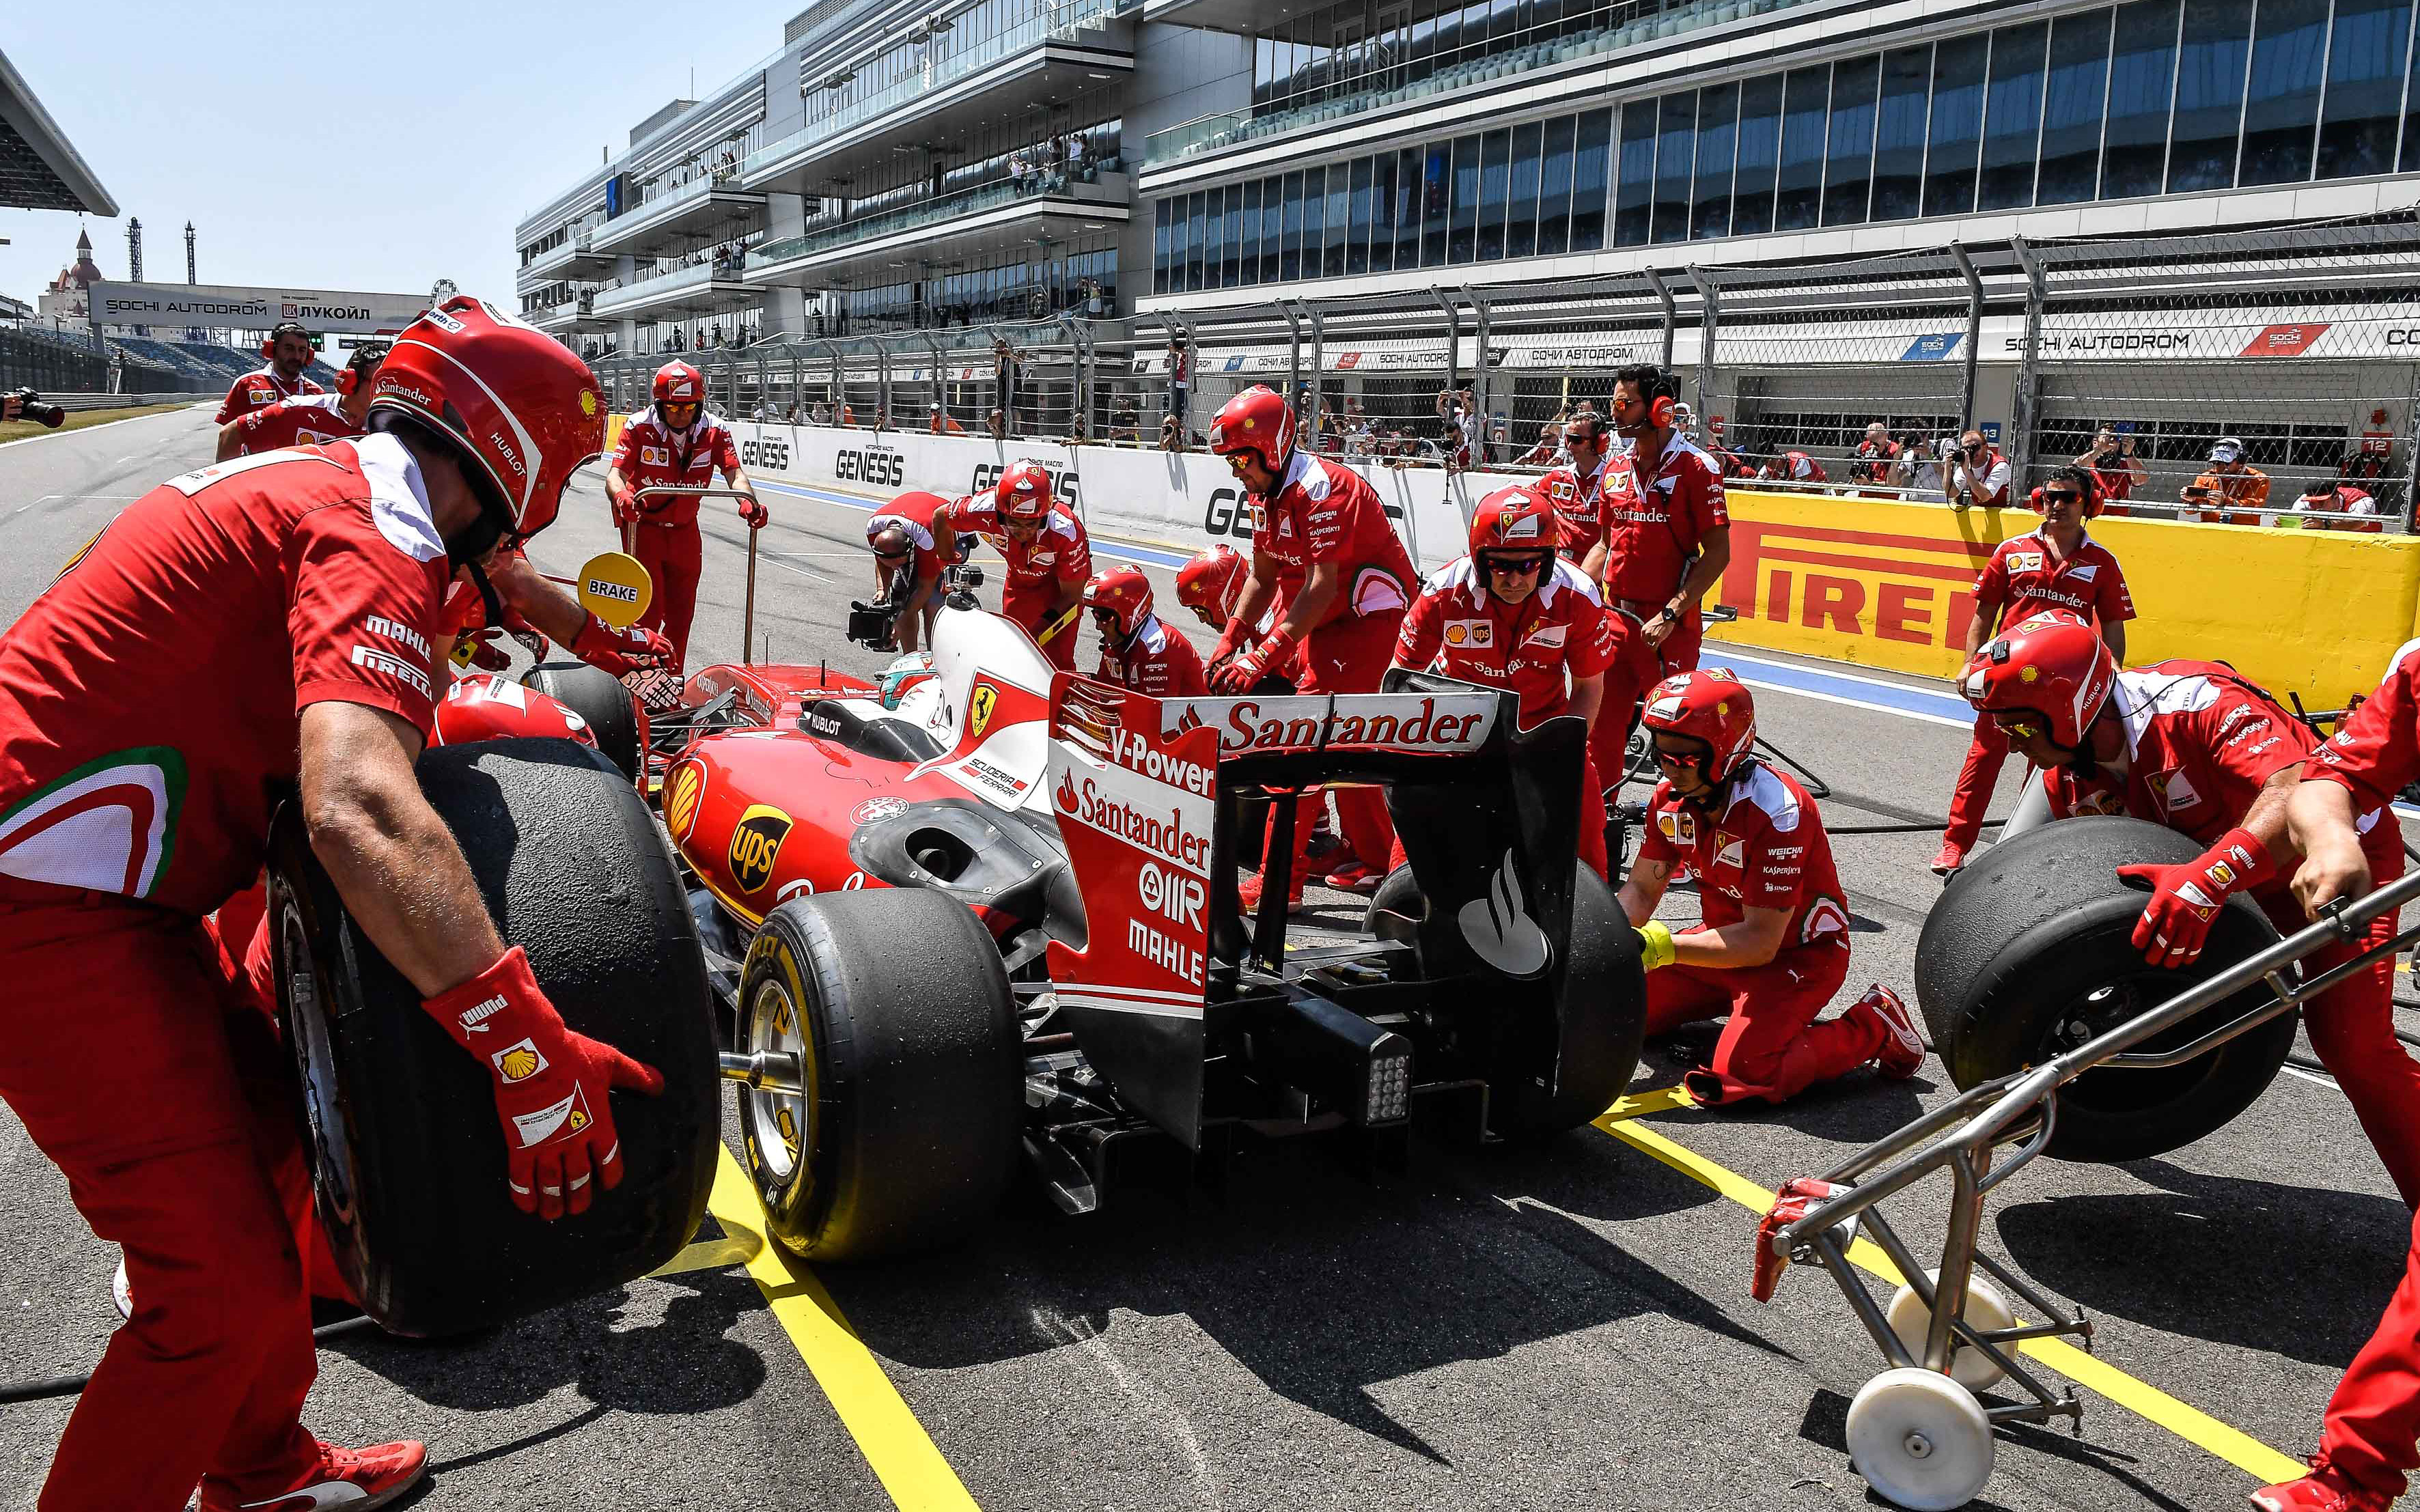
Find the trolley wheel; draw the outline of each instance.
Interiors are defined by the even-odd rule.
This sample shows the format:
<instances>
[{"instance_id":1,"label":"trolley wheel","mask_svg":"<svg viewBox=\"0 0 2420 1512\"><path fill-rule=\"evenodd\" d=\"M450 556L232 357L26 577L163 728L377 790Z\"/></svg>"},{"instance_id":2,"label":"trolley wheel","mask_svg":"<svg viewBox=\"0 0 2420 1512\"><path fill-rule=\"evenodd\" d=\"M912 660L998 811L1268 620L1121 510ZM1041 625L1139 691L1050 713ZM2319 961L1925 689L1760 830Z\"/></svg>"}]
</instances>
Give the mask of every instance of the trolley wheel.
<instances>
[{"instance_id":1,"label":"trolley wheel","mask_svg":"<svg viewBox=\"0 0 2420 1512\"><path fill-rule=\"evenodd\" d=\"M1846 1418L1846 1440L1853 1466L1885 1500L1910 1512L1950 1512L1976 1499L1989 1480L1994 1452L1990 1421L1973 1394L1948 1377L1917 1367L1898 1367L1869 1380L1853 1399Z\"/></svg>"},{"instance_id":2,"label":"trolley wheel","mask_svg":"<svg viewBox=\"0 0 2420 1512\"><path fill-rule=\"evenodd\" d=\"M1914 1356L1921 1358L1929 1335L1931 1313L1912 1286L1900 1286L1886 1307L1887 1321L1896 1335ZM2014 1328L2015 1317L2004 1296L1980 1277L1970 1277L1962 1320L1978 1333ZM1953 1338L1949 1375L1958 1384L1978 1394L2005 1378L2005 1372L1986 1352ZM1938 1286L1939 1271L1928 1272L1929 1283Z\"/></svg>"}]
</instances>

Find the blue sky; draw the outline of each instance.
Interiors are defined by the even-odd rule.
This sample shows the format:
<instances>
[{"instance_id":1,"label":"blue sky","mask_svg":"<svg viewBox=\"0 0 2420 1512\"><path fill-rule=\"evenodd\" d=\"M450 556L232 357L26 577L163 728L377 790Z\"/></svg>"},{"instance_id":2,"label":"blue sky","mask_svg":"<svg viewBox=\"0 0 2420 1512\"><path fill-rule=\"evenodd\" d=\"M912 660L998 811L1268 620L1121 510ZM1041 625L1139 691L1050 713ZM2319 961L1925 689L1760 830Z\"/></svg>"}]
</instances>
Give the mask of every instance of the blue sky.
<instances>
[{"instance_id":1,"label":"blue sky","mask_svg":"<svg viewBox=\"0 0 2420 1512\"><path fill-rule=\"evenodd\" d=\"M784 21L807 2L755 6L596 0L580 8L434 0L411 6L235 7L166 3L9 5L0 22L0 47L120 206L116 221L85 220L104 275L126 277L125 217L143 220L147 273L155 280L183 280L183 224L195 223L202 282L417 293L442 275L513 308L514 224L600 162L600 147L625 147L630 127L690 86L711 89L776 49ZM29 301L70 257L79 222L73 214L0 209L0 291Z\"/></svg>"}]
</instances>

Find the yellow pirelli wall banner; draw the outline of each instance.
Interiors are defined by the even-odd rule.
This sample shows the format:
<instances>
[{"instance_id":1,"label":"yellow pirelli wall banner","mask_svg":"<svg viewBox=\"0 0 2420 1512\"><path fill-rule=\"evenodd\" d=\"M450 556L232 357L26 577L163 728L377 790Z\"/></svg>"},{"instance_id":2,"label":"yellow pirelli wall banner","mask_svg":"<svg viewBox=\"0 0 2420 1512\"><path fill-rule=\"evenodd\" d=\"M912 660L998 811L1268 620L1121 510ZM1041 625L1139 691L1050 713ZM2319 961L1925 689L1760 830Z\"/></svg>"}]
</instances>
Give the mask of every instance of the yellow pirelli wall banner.
<instances>
[{"instance_id":1,"label":"yellow pirelli wall banner","mask_svg":"<svg viewBox=\"0 0 2420 1512\"><path fill-rule=\"evenodd\" d=\"M627 417L617 412L608 416L602 455L610 460L617 451Z\"/></svg>"},{"instance_id":2,"label":"yellow pirelli wall banner","mask_svg":"<svg viewBox=\"0 0 2420 1512\"><path fill-rule=\"evenodd\" d=\"M2226 661L2282 699L2292 691L2313 708L2332 708L2375 687L2393 650L2420 631L2420 538L2112 517L2091 522L2090 534L2118 556L2139 617L2128 629L2127 661L2135 665L2175 656ZM2024 509L1987 511L1851 498L1731 491L1732 555L1716 596L1741 612L1737 623L1712 627L1715 640L1946 678L1959 670L1976 577L1999 540L2032 530L2038 517Z\"/></svg>"}]
</instances>

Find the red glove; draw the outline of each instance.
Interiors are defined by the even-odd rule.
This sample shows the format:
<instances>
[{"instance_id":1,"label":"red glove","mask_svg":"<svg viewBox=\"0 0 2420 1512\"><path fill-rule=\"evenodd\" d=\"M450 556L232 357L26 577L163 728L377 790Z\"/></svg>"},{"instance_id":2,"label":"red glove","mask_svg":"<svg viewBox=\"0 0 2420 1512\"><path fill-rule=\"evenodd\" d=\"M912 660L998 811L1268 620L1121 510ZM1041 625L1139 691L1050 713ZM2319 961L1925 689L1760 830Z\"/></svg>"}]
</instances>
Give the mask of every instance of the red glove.
<instances>
[{"instance_id":1,"label":"red glove","mask_svg":"<svg viewBox=\"0 0 2420 1512\"><path fill-rule=\"evenodd\" d=\"M625 630L615 631L592 612L569 648L578 658L618 678L635 671L659 667L673 659L674 650L668 640L655 629L636 625Z\"/></svg>"},{"instance_id":2,"label":"red glove","mask_svg":"<svg viewBox=\"0 0 2420 1512\"><path fill-rule=\"evenodd\" d=\"M2245 828L2230 830L2215 846L2192 862L2169 865L2139 864L2118 868L2118 878L2148 883L2153 893L2131 938L2151 965L2173 967L2188 964L2201 953L2212 923L2231 893L2255 887L2273 874L2276 866L2264 845Z\"/></svg>"},{"instance_id":3,"label":"red glove","mask_svg":"<svg viewBox=\"0 0 2420 1512\"><path fill-rule=\"evenodd\" d=\"M1294 639L1280 627L1274 630L1257 646L1238 654L1211 674L1209 681L1213 691L1225 694L1242 694L1249 691L1272 667L1281 665L1292 654L1295 644Z\"/></svg>"},{"instance_id":4,"label":"red glove","mask_svg":"<svg viewBox=\"0 0 2420 1512\"><path fill-rule=\"evenodd\" d=\"M499 633L494 627L485 627L474 632L470 656L471 664L484 671L500 672L507 671L511 665L508 654L492 642Z\"/></svg>"},{"instance_id":5,"label":"red glove","mask_svg":"<svg viewBox=\"0 0 2420 1512\"><path fill-rule=\"evenodd\" d=\"M534 659L544 660L551 644L547 638L517 610L508 604L504 606L504 631L529 652Z\"/></svg>"},{"instance_id":6,"label":"red glove","mask_svg":"<svg viewBox=\"0 0 2420 1512\"><path fill-rule=\"evenodd\" d=\"M1240 621L1230 619L1205 665L1214 671L1223 662L1236 654L1248 633Z\"/></svg>"},{"instance_id":7,"label":"red glove","mask_svg":"<svg viewBox=\"0 0 2420 1512\"><path fill-rule=\"evenodd\" d=\"M769 512L752 494L740 500L738 503L738 515L749 526L752 531L762 529L769 520Z\"/></svg>"},{"instance_id":8,"label":"red glove","mask_svg":"<svg viewBox=\"0 0 2420 1512\"><path fill-rule=\"evenodd\" d=\"M591 1179L608 1190L619 1184L623 1170L608 1094L613 1088L656 1096L663 1087L662 1075L610 1046L569 1030L534 980L522 949L515 945L484 972L422 1005L462 1047L487 1064L495 1078L494 1098L507 1152L508 1182L515 1206L551 1220L587 1210L594 1196Z\"/></svg>"},{"instance_id":9,"label":"red glove","mask_svg":"<svg viewBox=\"0 0 2420 1512\"><path fill-rule=\"evenodd\" d=\"M1751 1290L1752 1297L1761 1303L1770 1301L1788 1264L1790 1257L1776 1252L1771 1241L1781 1229L1804 1217L1811 1208L1849 1188L1810 1178L1796 1178L1785 1182L1759 1227Z\"/></svg>"},{"instance_id":10,"label":"red glove","mask_svg":"<svg viewBox=\"0 0 2420 1512\"><path fill-rule=\"evenodd\" d=\"M609 498L613 522L617 528L628 525L635 520L638 515L637 500L633 491L626 487L616 492L609 492Z\"/></svg>"}]
</instances>

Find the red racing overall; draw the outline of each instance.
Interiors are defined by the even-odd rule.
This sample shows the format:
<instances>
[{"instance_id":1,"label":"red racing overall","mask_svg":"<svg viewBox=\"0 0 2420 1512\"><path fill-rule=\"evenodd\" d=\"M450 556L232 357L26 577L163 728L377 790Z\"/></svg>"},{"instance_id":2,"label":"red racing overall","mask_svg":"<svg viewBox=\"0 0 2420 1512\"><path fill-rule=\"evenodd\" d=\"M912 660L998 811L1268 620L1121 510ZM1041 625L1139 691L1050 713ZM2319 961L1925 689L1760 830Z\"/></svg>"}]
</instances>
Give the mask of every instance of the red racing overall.
<instances>
[{"instance_id":1,"label":"red racing overall","mask_svg":"<svg viewBox=\"0 0 2420 1512\"><path fill-rule=\"evenodd\" d=\"M283 1491L318 1463L318 1443L297 1421L317 1365L288 1195L305 1194L291 1115L275 1093L277 1050L204 919L259 873L274 794L296 783L301 709L322 701L366 704L429 730L434 628L449 565L413 461L394 438L375 437L234 460L172 480L128 507L0 639L0 963L12 990L0 999L0 1093L70 1180L72 1198L97 1235L122 1246L136 1314L111 1340L65 1430L39 1504L45 1512L181 1507L206 1472L256 1497Z\"/></svg>"},{"instance_id":2,"label":"red racing overall","mask_svg":"<svg viewBox=\"0 0 2420 1512\"><path fill-rule=\"evenodd\" d=\"M1293 604L1313 563L1332 563L1340 569L1341 586L1322 624L1310 628L1300 646L1301 692L1344 694L1375 692L1392 659L1400 625L1419 576L1370 484L1351 470L1298 449L1293 453L1272 498L1252 500L1254 549L1280 563L1279 602ZM1333 790L1338 820L1347 843L1365 867L1382 869L1393 850L1393 831L1382 791L1374 786L1351 785Z\"/></svg>"},{"instance_id":3,"label":"red racing overall","mask_svg":"<svg viewBox=\"0 0 2420 1512\"><path fill-rule=\"evenodd\" d=\"M1072 671L1081 614L1077 611L1078 596L1094 571L1088 537L1081 523L1063 507L1051 507L1033 544L1023 546L1007 534L994 506L992 491L965 496L949 505L948 522L954 532L980 536L1000 552L1005 565L1001 612L1032 634L1053 667ZM1056 623L1045 623L1063 597L1069 609Z\"/></svg>"},{"instance_id":4,"label":"red racing overall","mask_svg":"<svg viewBox=\"0 0 2420 1512\"><path fill-rule=\"evenodd\" d=\"M702 563L702 541L697 522L700 501L694 495L649 495L650 487L711 487L717 469L728 471L740 466L737 445L728 428L701 406L698 417L684 431L666 431L651 407L635 412L626 421L619 448L612 463L637 494L638 517L631 530L632 553L654 579L653 599L636 624L661 631L674 646L675 671L684 667Z\"/></svg>"},{"instance_id":5,"label":"red racing overall","mask_svg":"<svg viewBox=\"0 0 2420 1512\"><path fill-rule=\"evenodd\" d=\"M1095 678L1157 698L1202 697L1208 693L1204 671L1199 653L1182 634L1153 614L1146 614L1121 653L1104 642Z\"/></svg>"},{"instance_id":6,"label":"red racing overall","mask_svg":"<svg viewBox=\"0 0 2420 1512\"><path fill-rule=\"evenodd\" d=\"M272 367L266 366L237 378L231 386L213 423L221 426L250 412L296 396L319 394L325 392L318 383L302 375L289 384L279 378Z\"/></svg>"},{"instance_id":7,"label":"red racing overall","mask_svg":"<svg viewBox=\"0 0 2420 1512\"><path fill-rule=\"evenodd\" d=\"M1606 602L1641 623L1657 614L1678 591L1707 532L1729 524L1721 467L1684 436L1675 432L1648 477L1634 455L1621 459L1631 469L1632 488L1606 493L1601 509L1608 551L1603 584ZM1647 652L1658 664L1647 671L1628 703L1614 703L1615 688L1608 685L1606 713L1594 730L1591 750L1601 776L1613 784L1621 781L1633 704L1643 688L1664 676L1699 667L1703 634L1700 612L1692 605L1660 646Z\"/></svg>"},{"instance_id":8,"label":"red racing overall","mask_svg":"<svg viewBox=\"0 0 2420 1512\"><path fill-rule=\"evenodd\" d=\"M1977 609L1998 608L1997 625L2006 628L2045 609L2067 609L2098 626L2133 620L2135 613L2120 565L2109 550L2086 535L2072 557L2059 558L2045 531L2040 530L2001 542L1979 573L1974 590ZM1952 794L1943 841L1962 851L1973 849L2010 747L1989 715L1978 715L1970 746Z\"/></svg>"},{"instance_id":9,"label":"red racing overall","mask_svg":"<svg viewBox=\"0 0 2420 1512\"><path fill-rule=\"evenodd\" d=\"M240 415L238 455L255 454L287 447L316 444L356 437L364 433L342 409L342 395L313 393L279 401Z\"/></svg>"},{"instance_id":10,"label":"red racing overall","mask_svg":"<svg viewBox=\"0 0 2420 1512\"><path fill-rule=\"evenodd\" d=\"M1569 562L1555 558L1533 592L1518 604L1509 604L1492 593L1472 558L1465 556L1427 579L1404 619L1393 663L1514 691L1519 699L1518 721L1525 730L1569 710L1569 680L1606 674L1607 702L1600 704L1597 718L1626 719L1630 703L1611 714L1616 678L1634 684L1645 659L1636 625L1604 607L1591 583ZM1578 856L1603 878L1608 871L1601 782L1592 754L1583 760ZM1399 842L1388 871L1404 863Z\"/></svg>"}]
</instances>

